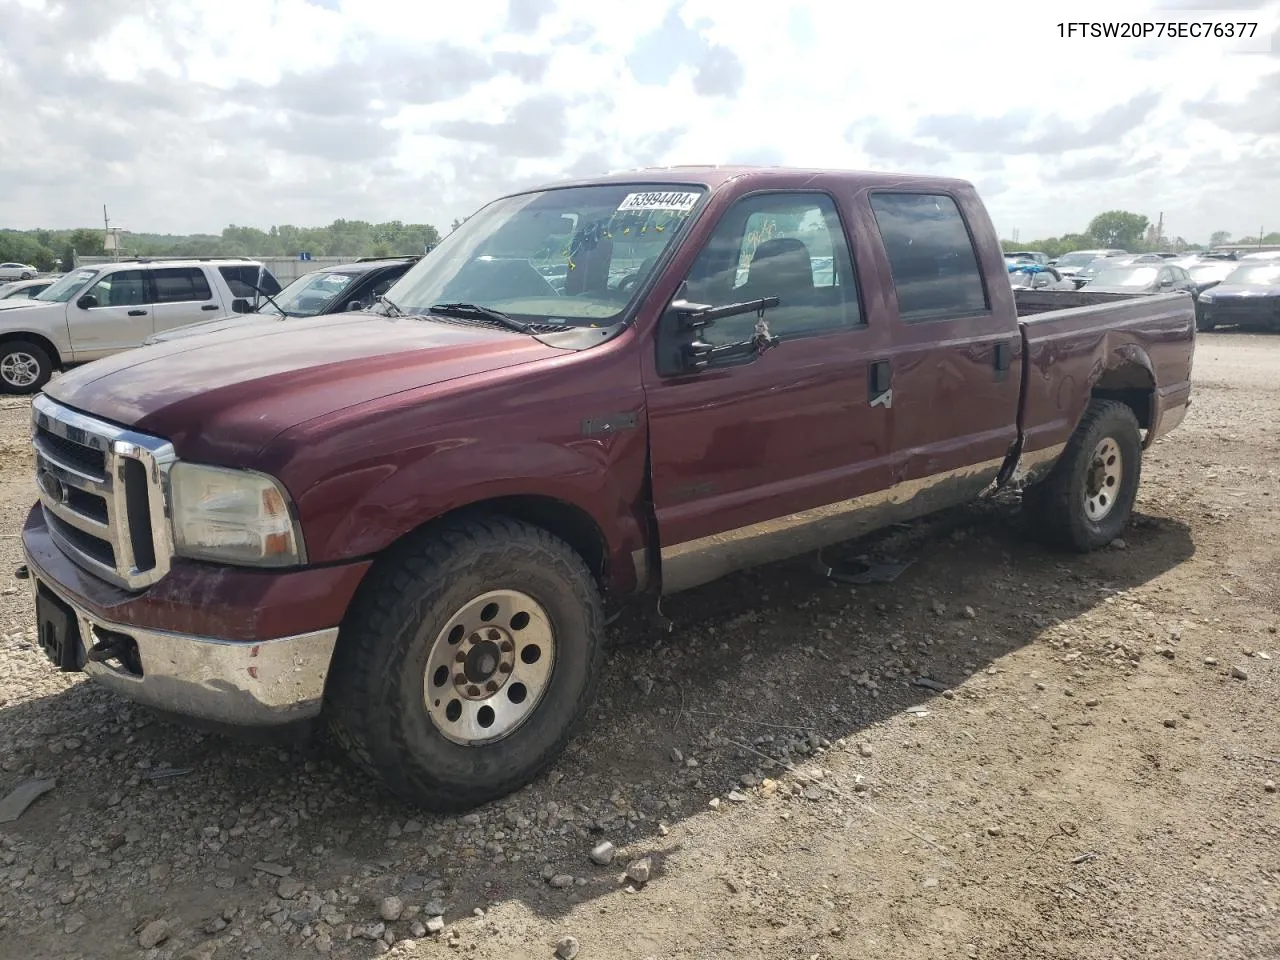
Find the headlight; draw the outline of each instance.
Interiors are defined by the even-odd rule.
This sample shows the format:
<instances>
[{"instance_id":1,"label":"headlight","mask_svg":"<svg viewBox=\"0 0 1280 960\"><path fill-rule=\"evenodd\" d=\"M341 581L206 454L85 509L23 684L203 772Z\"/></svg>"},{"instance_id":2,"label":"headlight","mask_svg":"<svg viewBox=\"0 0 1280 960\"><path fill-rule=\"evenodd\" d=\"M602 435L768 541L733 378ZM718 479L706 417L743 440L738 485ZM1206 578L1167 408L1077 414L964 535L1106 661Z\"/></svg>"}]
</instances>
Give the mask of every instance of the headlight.
<instances>
[{"instance_id":1,"label":"headlight","mask_svg":"<svg viewBox=\"0 0 1280 960\"><path fill-rule=\"evenodd\" d=\"M169 471L175 551L188 558L258 566L291 566L305 563L305 547L291 513L288 495L277 481L264 474L246 471L179 462Z\"/></svg>"},{"instance_id":2,"label":"headlight","mask_svg":"<svg viewBox=\"0 0 1280 960\"><path fill-rule=\"evenodd\" d=\"M1198 298L1200 302L1205 303L1211 302L1214 298L1210 292L1206 291L1199 294Z\"/></svg>"}]
</instances>

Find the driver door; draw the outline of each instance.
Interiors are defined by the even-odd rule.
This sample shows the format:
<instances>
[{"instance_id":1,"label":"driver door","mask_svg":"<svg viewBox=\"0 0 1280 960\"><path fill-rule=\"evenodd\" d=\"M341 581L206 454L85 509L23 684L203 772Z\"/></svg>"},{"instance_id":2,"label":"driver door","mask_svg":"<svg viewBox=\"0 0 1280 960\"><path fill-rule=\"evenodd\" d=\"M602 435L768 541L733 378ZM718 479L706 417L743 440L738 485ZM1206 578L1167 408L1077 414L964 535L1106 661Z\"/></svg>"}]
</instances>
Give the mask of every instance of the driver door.
<instances>
[{"instance_id":1,"label":"driver door","mask_svg":"<svg viewBox=\"0 0 1280 960\"><path fill-rule=\"evenodd\" d=\"M71 343L75 360L79 362L101 358L137 346L154 332L149 292L144 270L117 270L106 274L68 304L67 317Z\"/></svg>"},{"instance_id":2,"label":"driver door","mask_svg":"<svg viewBox=\"0 0 1280 960\"><path fill-rule=\"evenodd\" d=\"M884 406L872 407L869 385L875 342L862 310L852 258L838 206L831 194L810 191L761 193L742 198L727 209L690 270L683 292L687 301L718 306L778 295L781 305L766 311L765 320L779 344L756 358L717 360L698 371L646 372L653 501L662 553L662 585L665 593L706 582L732 569L797 554L808 547L845 538L832 532L857 509L857 499L887 487L889 416ZM717 345L749 340L756 328L756 311L717 321L702 332L702 340ZM679 321L669 309L658 322L671 325Z\"/></svg>"}]
</instances>

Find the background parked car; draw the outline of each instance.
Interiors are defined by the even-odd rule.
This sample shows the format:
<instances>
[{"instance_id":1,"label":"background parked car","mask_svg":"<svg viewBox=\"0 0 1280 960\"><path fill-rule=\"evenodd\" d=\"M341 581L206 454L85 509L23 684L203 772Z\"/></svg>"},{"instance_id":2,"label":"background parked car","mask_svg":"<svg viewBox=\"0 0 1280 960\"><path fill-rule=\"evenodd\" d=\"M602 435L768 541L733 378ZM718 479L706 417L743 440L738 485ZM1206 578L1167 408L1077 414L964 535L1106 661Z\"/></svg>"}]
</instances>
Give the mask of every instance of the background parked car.
<instances>
[{"instance_id":1,"label":"background parked car","mask_svg":"<svg viewBox=\"0 0 1280 960\"><path fill-rule=\"evenodd\" d=\"M1210 259L1187 262L1179 262L1175 265L1181 266L1188 271L1196 285L1198 293L1202 293L1220 283L1240 265L1237 261Z\"/></svg>"},{"instance_id":2,"label":"background parked car","mask_svg":"<svg viewBox=\"0 0 1280 960\"><path fill-rule=\"evenodd\" d=\"M1011 251L1005 253L1006 259L1012 258L1018 260L1028 260L1043 265L1047 265L1051 262L1048 255L1042 252L1036 251Z\"/></svg>"},{"instance_id":3,"label":"background parked car","mask_svg":"<svg viewBox=\"0 0 1280 960\"><path fill-rule=\"evenodd\" d=\"M1202 331L1209 331L1220 325L1237 325L1243 328L1280 329L1280 256L1273 260L1242 260L1222 282L1200 294L1197 303L1197 328Z\"/></svg>"},{"instance_id":4,"label":"background parked car","mask_svg":"<svg viewBox=\"0 0 1280 960\"><path fill-rule=\"evenodd\" d=\"M1195 282L1184 269L1170 264L1156 257L1156 262L1106 263L1098 269L1087 286L1090 291L1108 293L1149 294L1181 291L1196 294Z\"/></svg>"},{"instance_id":5,"label":"background parked car","mask_svg":"<svg viewBox=\"0 0 1280 960\"><path fill-rule=\"evenodd\" d=\"M1073 276L1077 289L1089 283L1100 270L1110 266L1123 266L1146 263L1161 263L1165 262L1158 254L1126 254L1097 258L1081 269Z\"/></svg>"},{"instance_id":6,"label":"background parked car","mask_svg":"<svg viewBox=\"0 0 1280 960\"><path fill-rule=\"evenodd\" d=\"M13 299L30 299L49 287L58 278L52 277L13 281L0 286L0 300Z\"/></svg>"},{"instance_id":7,"label":"background parked car","mask_svg":"<svg viewBox=\"0 0 1280 960\"><path fill-rule=\"evenodd\" d=\"M364 258L351 263L312 272L299 277L274 294L270 300L262 299L256 310L237 315L225 316L159 333L144 340L145 345L259 323L265 318L296 317L312 317L360 310L368 307L419 260L420 256L389 258Z\"/></svg>"},{"instance_id":8,"label":"background parked car","mask_svg":"<svg viewBox=\"0 0 1280 960\"><path fill-rule=\"evenodd\" d=\"M9 262L0 264L0 280L25 280L35 278L39 272L34 265Z\"/></svg>"},{"instance_id":9,"label":"background parked car","mask_svg":"<svg viewBox=\"0 0 1280 960\"><path fill-rule=\"evenodd\" d=\"M1096 259L1101 257L1120 256L1127 255L1127 251L1119 249L1092 249L1072 251L1048 263L1053 266L1064 276L1073 276L1082 268L1086 266Z\"/></svg>"}]
</instances>

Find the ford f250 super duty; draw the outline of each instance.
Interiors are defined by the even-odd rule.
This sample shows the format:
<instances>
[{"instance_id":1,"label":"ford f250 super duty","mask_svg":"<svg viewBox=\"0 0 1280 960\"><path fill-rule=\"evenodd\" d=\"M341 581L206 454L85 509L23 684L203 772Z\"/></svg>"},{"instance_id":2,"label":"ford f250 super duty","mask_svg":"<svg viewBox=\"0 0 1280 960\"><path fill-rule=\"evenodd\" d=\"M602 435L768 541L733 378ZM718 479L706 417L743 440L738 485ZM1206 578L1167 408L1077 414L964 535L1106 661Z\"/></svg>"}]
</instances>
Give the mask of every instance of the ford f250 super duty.
<instances>
[{"instance_id":1,"label":"ford f250 super duty","mask_svg":"<svg viewBox=\"0 0 1280 960\"><path fill-rule=\"evenodd\" d=\"M703 167L618 174L506 196L479 210L390 288L372 311L272 323L161 343L99 360L52 381L32 405L39 499L22 530L42 646L63 671L82 671L130 699L209 722L260 726L321 717L352 757L413 803L455 810L496 798L531 780L557 757L585 710L600 670L606 607L689 588L736 569L820 547L1016 485L1036 525L1062 547L1086 552L1110 543L1130 518L1144 449L1179 424L1189 404L1195 313L1186 293L1136 297L1029 291L1017 302L995 231L973 187L959 180L875 173Z\"/></svg>"}]
</instances>

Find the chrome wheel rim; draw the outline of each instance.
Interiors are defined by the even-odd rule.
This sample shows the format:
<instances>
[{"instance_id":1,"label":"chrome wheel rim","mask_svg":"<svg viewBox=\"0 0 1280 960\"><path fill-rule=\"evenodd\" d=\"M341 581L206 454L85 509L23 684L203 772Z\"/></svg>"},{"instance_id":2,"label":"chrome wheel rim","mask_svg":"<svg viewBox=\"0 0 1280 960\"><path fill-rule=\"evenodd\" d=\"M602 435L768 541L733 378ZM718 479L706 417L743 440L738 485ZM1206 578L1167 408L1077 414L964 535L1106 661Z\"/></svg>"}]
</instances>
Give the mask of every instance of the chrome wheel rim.
<instances>
[{"instance_id":1,"label":"chrome wheel rim","mask_svg":"<svg viewBox=\"0 0 1280 960\"><path fill-rule=\"evenodd\" d=\"M25 352L18 351L6 354L0 361L0 376L8 385L16 387L26 387L35 383L40 374L40 365L36 358Z\"/></svg>"},{"instance_id":2,"label":"chrome wheel rim","mask_svg":"<svg viewBox=\"0 0 1280 960\"><path fill-rule=\"evenodd\" d=\"M1119 497L1123 473L1123 458L1118 444L1112 438L1104 438L1095 448L1086 479L1084 501L1086 515L1092 522L1100 522L1112 512Z\"/></svg>"},{"instance_id":3,"label":"chrome wheel rim","mask_svg":"<svg viewBox=\"0 0 1280 960\"><path fill-rule=\"evenodd\" d=\"M444 737L465 747L488 744L512 734L533 714L547 689L556 659L556 640L549 616L539 603L521 591L499 590L479 595L453 614L437 636L430 651L424 677L424 702L431 720Z\"/></svg>"}]
</instances>

